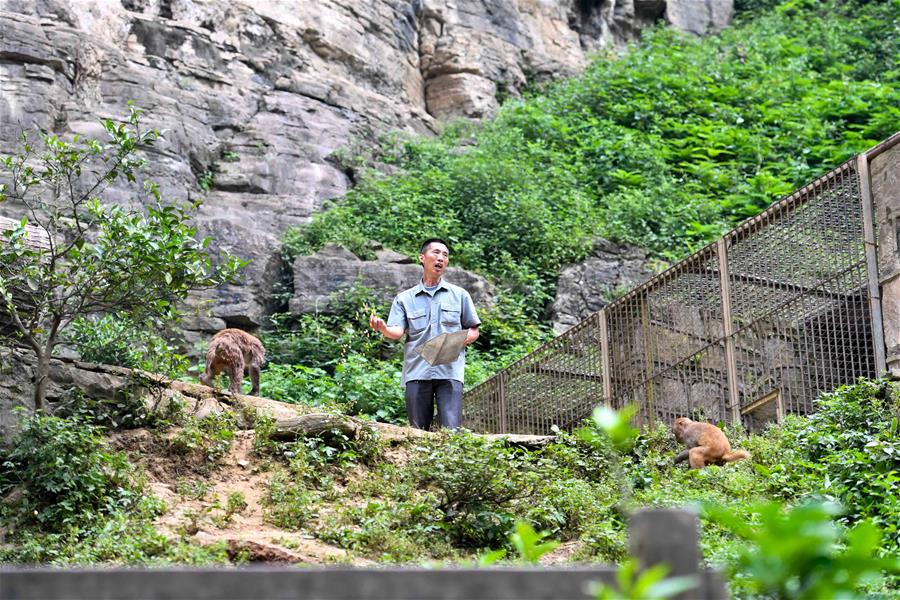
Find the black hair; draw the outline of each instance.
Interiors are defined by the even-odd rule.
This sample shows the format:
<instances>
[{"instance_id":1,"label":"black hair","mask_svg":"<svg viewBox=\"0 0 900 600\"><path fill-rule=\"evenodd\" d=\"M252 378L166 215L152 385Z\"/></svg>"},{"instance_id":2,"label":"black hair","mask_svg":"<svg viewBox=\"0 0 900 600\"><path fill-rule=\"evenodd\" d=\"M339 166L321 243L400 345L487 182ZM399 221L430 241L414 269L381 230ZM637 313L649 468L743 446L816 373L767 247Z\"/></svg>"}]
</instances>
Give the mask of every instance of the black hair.
<instances>
[{"instance_id":1,"label":"black hair","mask_svg":"<svg viewBox=\"0 0 900 600\"><path fill-rule=\"evenodd\" d=\"M448 243L444 240L439 238L428 238L421 244L420 249L420 254L424 254L428 247L432 243L439 243L444 245L447 249L449 255L450 251L450 247Z\"/></svg>"}]
</instances>

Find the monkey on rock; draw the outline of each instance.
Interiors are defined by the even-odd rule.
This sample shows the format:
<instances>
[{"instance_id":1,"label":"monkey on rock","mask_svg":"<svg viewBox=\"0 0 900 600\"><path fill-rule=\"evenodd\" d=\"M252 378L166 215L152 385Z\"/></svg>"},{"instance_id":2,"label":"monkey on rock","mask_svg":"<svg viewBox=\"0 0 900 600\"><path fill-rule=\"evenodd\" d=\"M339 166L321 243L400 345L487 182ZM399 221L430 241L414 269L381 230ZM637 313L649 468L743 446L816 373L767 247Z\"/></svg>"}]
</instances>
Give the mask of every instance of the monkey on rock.
<instances>
[{"instance_id":1,"label":"monkey on rock","mask_svg":"<svg viewBox=\"0 0 900 600\"><path fill-rule=\"evenodd\" d=\"M250 395L258 395L260 382L260 370L263 363L265 352L263 345L256 337L239 329L233 328L227 328L217 333L211 338L206 358L206 366L205 371L199 378L201 383L208 386L212 385L213 380L222 372L226 373L230 380L229 390L234 393L240 393L245 371L249 374L252 384Z\"/></svg>"}]
</instances>

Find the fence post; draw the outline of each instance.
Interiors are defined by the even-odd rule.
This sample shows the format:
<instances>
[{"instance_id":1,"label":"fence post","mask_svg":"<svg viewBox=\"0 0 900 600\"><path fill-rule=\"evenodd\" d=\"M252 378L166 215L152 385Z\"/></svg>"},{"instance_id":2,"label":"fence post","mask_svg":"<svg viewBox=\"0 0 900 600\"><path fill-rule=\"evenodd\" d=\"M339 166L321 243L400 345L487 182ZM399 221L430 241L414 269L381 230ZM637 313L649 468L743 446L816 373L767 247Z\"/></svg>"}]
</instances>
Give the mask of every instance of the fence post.
<instances>
[{"instance_id":1,"label":"fence post","mask_svg":"<svg viewBox=\"0 0 900 600\"><path fill-rule=\"evenodd\" d=\"M728 392L729 403L731 408L731 420L734 425L740 421L740 411L736 362L731 303L731 295L726 236L717 240L717 250L719 273L725 355Z\"/></svg>"},{"instance_id":2,"label":"fence post","mask_svg":"<svg viewBox=\"0 0 900 600\"><path fill-rule=\"evenodd\" d=\"M716 574L701 568L701 559L699 547L699 520L696 514L682 509L644 509L633 514L629 521L629 538L630 554L638 560L642 570L663 562L669 566L668 577L691 576L696 577L697 587L674 597L680 599L723 599L728 597L723 583Z\"/></svg>"},{"instance_id":3,"label":"fence post","mask_svg":"<svg viewBox=\"0 0 900 600\"><path fill-rule=\"evenodd\" d=\"M867 153L862 153L857 156L856 167L858 179L863 220L863 228L869 303L876 376L881 377L887 373L883 322L877 258L877 245L874 226L874 212Z\"/></svg>"},{"instance_id":4,"label":"fence post","mask_svg":"<svg viewBox=\"0 0 900 600\"><path fill-rule=\"evenodd\" d=\"M656 422L657 417L653 377L653 355L650 345L654 339L651 335L650 312L650 291L648 287L640 296L641 302L640 306L641 312L641 334L643 341L643 348L645 376L645 394L646 404L638 414L637 425L642 428L645 423L645 414L647 423L652 424Z\"/></svg>"},{"instance_id":5,"label":"fence post","mask_svg":"<svg viewBox=\"0 0 900 600\"><path fill-rule=\"evenodd\" d=\"M500 433L509 433L508 410L508 405L506 387L507 372L505 370L500 372L498 385L499 389L500 403L499 402L500 414Z\"/></svg>"},{"instance_id":6,"label":"fence post","mask_svg":"<svg viewBox=\"0 0 900 600\"><path fill-rule=\"evenodd\" d=\"M612 394L609 349L608 328L605 308L601 309L598 313L600 340L602 379L604 404L608 407L612 407Z\"/></svg>"}]
</instances>

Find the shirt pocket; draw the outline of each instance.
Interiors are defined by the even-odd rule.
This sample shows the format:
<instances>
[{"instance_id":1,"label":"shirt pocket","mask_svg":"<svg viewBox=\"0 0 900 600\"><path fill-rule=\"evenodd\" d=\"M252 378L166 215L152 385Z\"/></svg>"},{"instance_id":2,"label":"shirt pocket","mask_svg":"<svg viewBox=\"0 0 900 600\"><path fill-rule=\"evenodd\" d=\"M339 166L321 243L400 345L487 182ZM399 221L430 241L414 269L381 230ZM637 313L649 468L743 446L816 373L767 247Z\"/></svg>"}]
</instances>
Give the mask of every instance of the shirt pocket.
<instances>
[{"instance_id":1,"label":"shirt pocket","mask_svg":"<svg viewBox=\"0 0 900 600\"><path fill-rule=\"evenodd\" d=\"M408 314L409 328L410 332L417 332L426 328L428 324L428 315L427 311L423 310L421 311L409 312Z\"/></svg>"},{"instance_id":2,"label":"shirt pocket","mask_svg":"<svg viewBox=\"0 0 900 600\"><path fill-rule=\"evenodd\" d=\"M455 328L459 329L461 325L460 318L461 318L460 305L445 305L441 307L440 316L441 323L444 327Z\"/></svg>"}]
</instances>

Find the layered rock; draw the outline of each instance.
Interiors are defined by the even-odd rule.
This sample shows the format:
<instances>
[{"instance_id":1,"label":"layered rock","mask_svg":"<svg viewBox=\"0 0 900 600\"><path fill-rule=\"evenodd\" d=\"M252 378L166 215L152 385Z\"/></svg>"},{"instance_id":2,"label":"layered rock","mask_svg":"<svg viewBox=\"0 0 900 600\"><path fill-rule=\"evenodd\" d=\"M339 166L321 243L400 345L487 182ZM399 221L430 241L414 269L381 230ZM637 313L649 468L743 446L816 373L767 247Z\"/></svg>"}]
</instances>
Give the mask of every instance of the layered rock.
<instances>
[{"instance_id":1,"label":"layered rock","mask_svg":"<svg viewBox=\"0 0 900 600\"><path fill-rule=\"evenodd\" d=\"M721 25L720 11L730 15L730 1L646 0L377 0L261 1L251 0L92 0L2 0L0 14L0 145L11 151L20 129L37 126L57 133L104 137L96 117L123 118L129 99L145 110L145 125L168 131L149 156L147 176L159 182L164 198L203 202L199 216L201 233L214 237L213 247L226 248L251 261L243 282L202 297L210 311L189 323L204 332L225 325L258 326L280 275L279 238L287 227L305 222L327 199L342 196L352 183L338 157L351 143L368 144L379 132L396 129L426 134L439 129L438 121L458 116L476 118L492 114L502 96L516 95L527 82L573 74L584 66L588 51L621 45L637 37L641 28L666 16L688 31L710 31ZM104 196L112 201L135 202L133 189L115 186ZM696 23L683 23L680 6L700 6ZM3 205L1 214L18 219L22 207Z\"/></svg>"},{"instance_id":2,"label":"layered rock","mask_svg":"<svg viewBox=\"0 0 900 600\"><path fill-rule=\"evenodd\" d=\"M288 303L292 314L331 312L340 293L359 285L373 290L378 300L382 302L390 301L397 293L416 285L422 278L422 267L403 255L389 251L380 251L378 260L363 261L349 251L334 245L328 245L315 255L297 257L294 262L294 295ZM462 269L449 267L444 275L445 280L467 290L477 306L487 306L493 302L493 290L490 284L482 277Z\"/></svg>"},{"instance_id":3,"label":"layered rock","mask_svg":"<svg viewBox=\"0 0 900 600\"><path fill-rule=\"evenodd\" d=\"M653 276L653 272L643 250L632 246L616 244L599 238L595 242L591 256L582 263L568 266L562 271L558 280L556 298L550 308L550 315L556 333L561 333L583 320L593 313L601 309L616 297Z\"/></svg>"}]
</instances>

